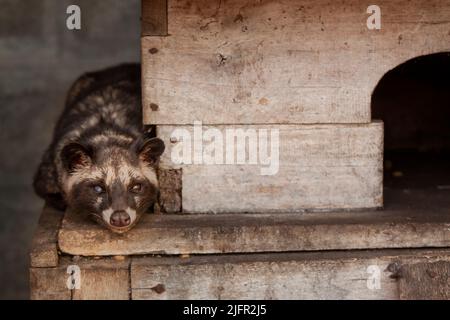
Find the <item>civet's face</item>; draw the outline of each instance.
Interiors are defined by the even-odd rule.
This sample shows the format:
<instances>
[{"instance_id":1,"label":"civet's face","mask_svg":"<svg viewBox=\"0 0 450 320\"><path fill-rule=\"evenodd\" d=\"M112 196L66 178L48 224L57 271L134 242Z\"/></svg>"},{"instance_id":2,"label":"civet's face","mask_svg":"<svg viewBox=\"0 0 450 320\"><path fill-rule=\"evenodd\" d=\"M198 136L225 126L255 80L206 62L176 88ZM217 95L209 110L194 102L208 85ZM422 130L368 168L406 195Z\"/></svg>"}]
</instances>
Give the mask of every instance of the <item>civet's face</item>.
<instances>
[{"instance_id":1,"label":"civet's face","mask_svg":"<svg viewBox=\"0 0 450 320\"><path fill-rule=\"evenodd\" d=\"M126 147L120 146L107 146L94 151L91 147L75 143L68 144L61 152L61 158L67 171L67 178L64 185L64 192L68 206L71 210L89 213L94 219L114 232L121 233L128 231L134 226L142 215L156 202L159 190L155 167L160 156L164 150L164 143L157 137Z\"/></svg>"}]
</instances>

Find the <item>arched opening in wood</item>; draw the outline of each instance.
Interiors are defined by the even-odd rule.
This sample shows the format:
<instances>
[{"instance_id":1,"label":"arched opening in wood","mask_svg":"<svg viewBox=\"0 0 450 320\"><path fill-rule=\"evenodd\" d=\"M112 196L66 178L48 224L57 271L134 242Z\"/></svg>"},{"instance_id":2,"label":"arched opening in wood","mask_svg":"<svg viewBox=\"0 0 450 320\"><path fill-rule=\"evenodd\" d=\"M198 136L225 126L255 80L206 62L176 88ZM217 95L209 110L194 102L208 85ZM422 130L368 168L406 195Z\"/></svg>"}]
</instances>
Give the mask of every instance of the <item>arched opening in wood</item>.
<instances>
[{"instance_id":1,"label":"arched opening in wood","mask_svg":"<svg viewBox=\"0 0 450 320\"><path fill-rule=\"evenodd\" d=\"M450 52L444 52L417 57L403 63L386 73L378 83L372 95L372 118L384 120L385 129L384 182L385 190L385 207L391 208L402 203L422 207L435 206L450 209Z\"/></svg>"}]
</instances>

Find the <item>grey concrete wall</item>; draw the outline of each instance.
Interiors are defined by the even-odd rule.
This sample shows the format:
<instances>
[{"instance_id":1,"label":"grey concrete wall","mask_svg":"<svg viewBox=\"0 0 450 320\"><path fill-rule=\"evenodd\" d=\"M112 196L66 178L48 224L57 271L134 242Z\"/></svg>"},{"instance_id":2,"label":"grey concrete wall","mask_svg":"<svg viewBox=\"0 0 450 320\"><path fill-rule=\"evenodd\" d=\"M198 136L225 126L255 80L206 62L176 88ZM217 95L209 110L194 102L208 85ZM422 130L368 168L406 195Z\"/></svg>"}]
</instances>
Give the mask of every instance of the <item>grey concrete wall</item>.
<instances>
[{"instance_id":1,"label":"grey concrete wall","mask_svg":"<svg viewBox=\"0 0 450 320\"><path fill-rule=\"evenodd\" d=\"M139 61L140 15L140 0L30 0L0 0L0 262L0 298L28 298L28 248L43 202L35 196L31 187L31 180L43 151L49 143L55 121L62 109L66 91L72 82L83 72L97 69L122 62ZM69 31L66 27L66 9L69 4L78 4L82 11L82 29L78 31Z\"/></svg>"}]
</instances>

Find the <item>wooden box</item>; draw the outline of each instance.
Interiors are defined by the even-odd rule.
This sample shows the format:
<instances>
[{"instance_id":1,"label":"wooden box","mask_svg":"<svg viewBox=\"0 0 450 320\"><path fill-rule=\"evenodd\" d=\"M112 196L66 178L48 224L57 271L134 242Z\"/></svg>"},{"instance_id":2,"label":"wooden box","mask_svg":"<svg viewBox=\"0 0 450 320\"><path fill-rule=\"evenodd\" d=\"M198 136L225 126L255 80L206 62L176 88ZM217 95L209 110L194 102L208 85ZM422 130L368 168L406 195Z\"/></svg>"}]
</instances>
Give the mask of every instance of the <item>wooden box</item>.
<instances>
[{"instance_id":1,"label":"wooden box","mask_svg":"<svg viewBox=\"0 0 450 320\"><path fill-rule=\"evenodd\" d=\"M383 123L371 121L370 103L373 90L384 74L402 62L420 55L450 50L448 28L446 18L450 12L449 1L381 1L377 3L381 11L381 29L368 29L367 21L372 12L365 1L307 1L285 0L275 1L241 0L224 1L216 0L170 0L166 1L143 1L142 73L144 123L157 125L157 133L169 147L163 159L160 177L162 185L162 210L168 213L282 212L329 211L340 209L378 208L383 206L382 185ZM256 165L207 165L202 162L177 164L170 151L180 143L173 132L183 129L193 132L195 123L222 133L226 130L273 130L279 132L279 169L275 175L261 176ZM205 136L196 137L189 143L205 145Z\"/></svg>"}]
</instances>

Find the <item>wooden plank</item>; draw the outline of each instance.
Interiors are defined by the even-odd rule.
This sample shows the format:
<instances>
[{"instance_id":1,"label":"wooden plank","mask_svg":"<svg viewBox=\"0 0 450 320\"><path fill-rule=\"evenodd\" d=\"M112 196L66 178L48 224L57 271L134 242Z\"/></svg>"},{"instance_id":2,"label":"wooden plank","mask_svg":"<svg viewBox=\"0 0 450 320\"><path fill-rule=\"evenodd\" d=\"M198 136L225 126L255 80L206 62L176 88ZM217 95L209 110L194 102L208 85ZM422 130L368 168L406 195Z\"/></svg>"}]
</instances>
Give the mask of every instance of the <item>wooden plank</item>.
<instances>
[{"instance_id":1,"label":"wooden plank","mask_svg":"<svg viewBox=\"0 0 450 320\"><path fill-rule=\"evenodd\" d=\"M71 290L68 289L66 285L68 275L65 269L60 267L55 267L51 268L30 268L30 296L31 300L71 300Z\"/></svg>"},{"instance_id":2,"label":"wooden plank","mask_svg":"<svg viewBox=\"0 0 450 320\"><path fill-rule=\"evenodd\" d=\"M450 300L450 285L449 281L450 277L450 265L449 261L438 261L436 262L426 262L403 265L400 271L399 291L401 299L418 300L418 299L425 300L437 299L440 300Z\"/></svg>"},{"instance_id":3,"label":"wooden plank","mask_svg":"<svg viewBox=\"0 0 450 320\"><path fill-rule=\"evenodd\" d=\"M30 263L31 267L56 267L58 263L57 233L60 227L64 212L59 211L50 207L46 206L43 211L39 220L38 225L32 240L30 255Z\"/></svg>"},{"instance_id":4,"label":"wooden plank","mask_svg":"<svg viewBox=\"0 0 450 320\"><path fill-rule=\"evenodd\" d=\"M133 258L131 266L132 299L399 299L396 269L407 263L442 261L450 261L450 254L448 250L438 251L387 250L381 251L297 253L212 256L198 256L187 258Z\"/></svg>"},{"instance_id":5,"label":"wooden plank","mask_svg":"<svg viewBox=\"0 0 450 320\"><path fill-rule=\"evenodd\" d=\"M385 73L399 64L416 56L450 50L450 43L449 26L450 3L445 0L419 1L400 0L394 3L387 0L377 2L382 14L382 30L369 30L366 25L368 4L363 0L334 2L326 0L299 2L295 0L272 1L246 0L221 1L217 0L171 0L168 7L170 37L142 37L143 98L144 122L154 124L191 124L196 120L207 124L330 123L370 123L370 97L377 83Z\"/></svg>"},{"instance_id":6,"label":"wooden plank","mask_svg":"<svg viewBox=\"0 0 450 320\"><path fill-rule=\"evenodd\" d=\"M129 266L130 262L128 258L122 257L115 257L117 258L98 259L100 260L90 259L80 259L80 261L74 262L80 267L81 275L81 286L79 290L73 290L73 300L128 300L130 297L130 287Z\"/></svg>"},{"instance_id":7,"label":"wooden plank","mask_svg":"<svg viewBox=\"0 0 450 320\"><path fill-rule=\"evenodd\" d=\"M165 142L166 150L161 159L161 167L172 169L182 168L182 200L183 212L190 213L257 212L297 212L307 210L328 210L382 207L382 191L383 125L380 121L364 125L291 125L203 126L195 136L193 126L157 126L157 135ZM245 140L240 148L245 151L246 160L250 159L250 150L258 157L256 164L249 164L248 160L239 165L236 158L230 164L206 164L202 161L195 165L194 152L189 153L187 158L192 164L178 165L180 149L191 144L188 148L190 151L201 145L206 155L206 147L212 143L203 136L209 129L221 132L223 142L218 149L222 154L221 161L226 163L226 153L230 151L236 154L237 147L232 138L227 139L227 132L240 129L243 134L253 131L254 137L252 142ZM265 167L260 152L267 152L272 156L274 167L279 164L273 175L262 175ZM279 148L273 143L272 134L279 134ZM177 137L181 129L191 137ZM264 150L261 139L268 143ZM265 129L268 139L263 139ZM275 146L273 150L268 145Z\"/></svg>"},{"instance_id":8,"label":"wooden plank","mask_svg":"<svg viewBox=\"0 0 450 320\"><path fill-rule=\"evenodd\" d=\"M60 259L60 263L57 267L49 268L30 268L30 279L31 299L36 300L60 300L64 299L83 300L126 300L130 298L130 278L129 274L130 260L124 257L106 258L91 258L69 257L67 256ZM70 277L70 270L74 270L79 267L79 278L79 287L72 288L68 286L68 281Z\"/></svg>"},{"instance_id":9,"label":"wooden plank","mask_svg":"<svg viewBox=\"0 0 450 320\"><path fill-rule=\"evenodd\" d=\"M167 16L167 0L142 0L141 19L142 20L141 31L142 36L164 36L168 34L168 30L167 25L168 25Z\"/></svg>"},{"instance_id":10,"label":"wooden plank","mask_svg":"<svg viewBox=\"0 0 450 320\"><path fill-rule=\"evenodd\" d=\"M416 205L413 200L417 198L423 200L416 192L410 192L407 198L403 199L403 207L382 211L346 212L295 214L234 214L212 215L145 215L137 226L128 233L118 236L92 222L77 215L67 213L59 236L59 245L62 251L69 254L88 256L105 255L136 255L150 253L179 254L198 254L300 251L392 248L450 247L450 214L447 206L431 207Z\"/></svg>"}]
</instances>

